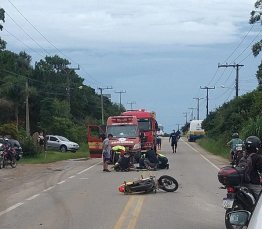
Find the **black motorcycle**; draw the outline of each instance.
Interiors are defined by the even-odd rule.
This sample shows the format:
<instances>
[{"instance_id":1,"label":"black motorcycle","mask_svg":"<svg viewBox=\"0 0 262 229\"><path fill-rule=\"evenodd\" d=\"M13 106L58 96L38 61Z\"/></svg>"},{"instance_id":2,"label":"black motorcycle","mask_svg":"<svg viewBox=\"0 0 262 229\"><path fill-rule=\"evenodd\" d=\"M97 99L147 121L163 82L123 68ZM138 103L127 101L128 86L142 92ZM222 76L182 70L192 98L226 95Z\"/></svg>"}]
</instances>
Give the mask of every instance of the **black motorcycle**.
<instances>
[{"instance_id":1,"label":"black motorcycle","mask_svg":"<svg viewBox=\"0 0 262 229\"><path fill-rule=\"evenodd\" d=\"M244 175L243 170L240 168L232 166L227 166L222 168L221 168L219 172L218 173L218 178L220 183L224 185L221 189L226 189L227 191L227 196L223 199L222 206L226 209L225 218L225 224L227 229L231 229L238 228L240 229L244 227L241 226L234 226L229 223L229 220L228 213L239 210L246 210L250 212L252 212L255 205L256 201L255 197L253 193L249 188L242 186L242 183Z\"/></svg>"}]
</instances>

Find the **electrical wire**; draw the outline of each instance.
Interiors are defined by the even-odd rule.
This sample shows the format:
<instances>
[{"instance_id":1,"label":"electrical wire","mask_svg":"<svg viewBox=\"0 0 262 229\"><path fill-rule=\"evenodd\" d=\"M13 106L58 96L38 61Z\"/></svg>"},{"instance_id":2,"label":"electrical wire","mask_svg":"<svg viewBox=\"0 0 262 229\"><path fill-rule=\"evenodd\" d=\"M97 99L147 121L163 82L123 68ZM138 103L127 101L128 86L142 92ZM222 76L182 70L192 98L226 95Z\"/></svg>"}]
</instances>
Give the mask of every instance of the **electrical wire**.
<instances>
[{"instance_id":1,"label":"electrical wire","mask_svg":"<svg viewBox=\"0 0 262 229\"><path fill-rule=\"evenodd\" d=\"M83 67L84 66L82 66L75 61L69 57L64 53L60 50L54 45L39 31L19 10L10 0L7 1L17 10L17 11L35 30L46 40L46 41L60 53L68 59L70 60L81 67L86 74L96 82L99 83L96 85L102 85L106 86L104 84L98 81L87 72ZM29 36L13 19L6 13L24 32ZM86 81L94 84L97 84L89 81L88 81ZM49 52L48 54L51 56L51 55ZM30 38L35 42L31 37ZM38 42L37 44L39 45ZM41 46L40 47L43 49Z\"/></svg>"}]
</instances>

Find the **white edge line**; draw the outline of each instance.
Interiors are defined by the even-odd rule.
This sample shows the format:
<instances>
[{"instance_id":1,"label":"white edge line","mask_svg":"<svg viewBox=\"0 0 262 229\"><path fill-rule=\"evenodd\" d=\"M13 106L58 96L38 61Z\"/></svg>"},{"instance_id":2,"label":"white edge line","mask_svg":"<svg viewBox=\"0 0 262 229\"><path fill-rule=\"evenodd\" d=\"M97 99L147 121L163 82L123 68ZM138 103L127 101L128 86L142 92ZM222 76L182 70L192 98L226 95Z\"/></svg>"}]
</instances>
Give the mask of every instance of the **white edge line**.
<instances>
[{"instance_id":1,"label":"white edge line","mask_svg":"<svg viewBox=\"0 0 262 229\"><path fill-rule=\"evenodd\" d=\"M81 174L87 171L92 168L101 163L102 162L99 162L90 167L86 169L81 171L82 172L80 172L76 174Z\"/></svg>"},{"instance_id":2,"label":"white edge line","mask_svg":"<svg viewBox=\"0 0 262 229\"><path fill-rule=\"evenodd\" d=\"M42 191L42 192L46 192L54 188L54 186L53 186L51 187L50 187Z\"/></svg>"},{"instance_id":3,"label":"white edge line","mask_svg":"<svg viewBox=\"0 0 262 229\"><path fill-rule=\"evenodd\" d=\"M1 216L11 211L12 210L13 210L20 206L24 204L24 202L19 202L21 203L17 203L17 204L12 206L1 212L0 211L0 216Z\"/></svg>"},{"instance_id":4,"label":"white edge line","mask_svg":"<svg viewBox=\"0 0 262 229\"><path fill-rule=\"evenodd\" d=\"M208 162L215 168L218 170L220 170L220 168L218 167L208 159L204 156L198 151L195 149L182 139L182 141L186 144L192 149L196 152L203 158Z\"/></svg>"},{"instance_id":5,"label":"white edge line","mask_svg":"<svg viewBox=\"0 0 262 229\"><path fill-rule=\"evenodd\" d=\"M37 194L31 197L26 199L27 200L32 200L39 196L41 194Z\"/></svg>"},{"instance_id":6,"label":"white edge line","mask_svg":"<svg viewBox=\"0 0 262 229\"><path fill-rule=\"evenodd\" d=\"M65 182L66 181L62 181L56 184L58 184L59 185Z\"/></svg>"},{"instance_id":7,"label":"white edge line","mask_svg":"<svg viewBox=\"0 0 262 229\"><path fill-rule=\"evenodd\" d=\"M1 216L15 209L24 204L24 202L20 202L10 207L5 210L0 212L0 216ZM76 174L80 174L92 168L101 163L102 162L99 162L94 165ZM27 200L31 200L39 196L41 194L37 194L31 197L26 199ZM54 188L54 186L53 186L51 187L50 187L42 191L42 192L46 192ZM62 181L56 184L61 184L65 182L66 181ZM72 177L68 177L71 178L76 177L74 176L70 176Z\"/></svg>"},{"instance_id":8,"label":"white edge line","mask_svg":"<svg viewBox=\"0 0 262 229\"><path fill-rule=\"evenodd\" d=\"M75 177L76 176L70 176L69 179L71 179Z\"/></svg>"}]
</instances>

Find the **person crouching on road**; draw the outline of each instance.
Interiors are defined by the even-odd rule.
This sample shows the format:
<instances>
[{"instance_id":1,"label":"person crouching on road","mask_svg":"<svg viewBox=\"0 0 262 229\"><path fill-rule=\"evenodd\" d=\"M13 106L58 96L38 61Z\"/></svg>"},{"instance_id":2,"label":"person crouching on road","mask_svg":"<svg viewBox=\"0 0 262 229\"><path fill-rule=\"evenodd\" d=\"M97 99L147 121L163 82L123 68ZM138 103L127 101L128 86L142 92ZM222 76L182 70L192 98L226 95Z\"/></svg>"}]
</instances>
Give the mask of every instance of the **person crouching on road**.
<instances>
[{"instance_id":1,"label":"person crouching on road","mask_svg":"<svg viewBox=\"0 0 262 229\"><path fill-rule=\"evenodd\" d=\"M115 165L115 170L118 171L126 171L126 172L130 170L130 168L132 165L130 162L130 156L131 156L129 152L125 152L119 159L117 163Z\"/></svg>"},{"instance_id":2,"label":"person crouching on road","mask_svg":"<svg viewBox=\"0 0 262 229\"><path fill-rule=\"evenodd\" d=\"M118 161L121 157L122 156L124 155L125 151L125 147L123 146L118 145L113 147L112 146L112 151L111 160L113 164L117 162L118 162Z\"/></svg>"},{"instance_id":3,"label":"person crouching on road","mask_svg":"<svg viewBox=\"0 0 262 229\"><path fill-rule=\"evenodd\" d=\"M168 159L167 159L165 155L158 153L157 152L157 157L159 161L158 168L161 169L169 169Z\"/></svg>"},{"instance_id":4,"label":"person crouching on road","mask_svg":"<svg viewBox=\"0 0 262 229\"><path fill-rule=\"evenodd\" d=\"M152 147L147 147L146 150L144 162L146 168L149 169L157 169L158 163L159 165L159 160L158 160L156 152L152 149L150 148Z\"/></svg>"},{"instance_id":5,"label":"person crouching on road","mask_svg":"<svg viewBox=\"0 0 262 229\"><path fill-rule=\"evenodd\" d=\"M110 139L114 138L112 134L108 134L108 137L104 139L103 144L103 149L102 153L103 157L103 171L106 172L110 172L112 171L108 170L108 165L110 162L110 154L111 150L110 143Z\"/></svg>"}]
</instances>

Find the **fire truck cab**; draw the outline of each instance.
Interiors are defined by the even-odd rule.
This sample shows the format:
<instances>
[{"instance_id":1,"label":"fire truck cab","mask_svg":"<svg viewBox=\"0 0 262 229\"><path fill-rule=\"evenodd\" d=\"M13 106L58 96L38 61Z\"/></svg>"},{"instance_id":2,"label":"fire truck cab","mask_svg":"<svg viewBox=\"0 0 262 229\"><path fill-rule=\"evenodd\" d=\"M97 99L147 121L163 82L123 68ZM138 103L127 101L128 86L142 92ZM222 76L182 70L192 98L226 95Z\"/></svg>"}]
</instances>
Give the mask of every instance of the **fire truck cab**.
<instances>
[{"instance_id":1,"label":"fire truck cab","mask_svg":"<svg viewBox=\"0 0 262 229\"><path fill-rule=\"evenodd\" d=\"M139 129L140 133L142 133L141 142L141 149L142 151L146 151L146 146L149 146L156 151L156 132L158 128L158 125L156 120L156 116L155 112L146 111L145 109L140 109L138 110L126 110L128 111L122 113L123 116L135 116L137 117Z\"/></svg>"},{"instance_id":2,"label":"fire truck cab","mask_svg":"<svg viewBox=\"0 0 262 229\"><path fill-rule=\"evenodd\" d=\"M88 125L88 142L90 153L91 158L102 158L102 146L103 140L107 135L112 133L113 137L110 141L110 146L113 147L117 145L124 146L128 152L129 151L134 157L137 161L139 159L141 152L140 134L138 126L138 119L134 116L113 116L108 118L106 127L105 132L102 127L97 125Z\"/></svg>"}]
</instances>

